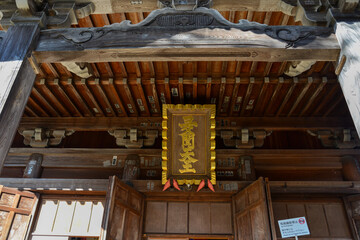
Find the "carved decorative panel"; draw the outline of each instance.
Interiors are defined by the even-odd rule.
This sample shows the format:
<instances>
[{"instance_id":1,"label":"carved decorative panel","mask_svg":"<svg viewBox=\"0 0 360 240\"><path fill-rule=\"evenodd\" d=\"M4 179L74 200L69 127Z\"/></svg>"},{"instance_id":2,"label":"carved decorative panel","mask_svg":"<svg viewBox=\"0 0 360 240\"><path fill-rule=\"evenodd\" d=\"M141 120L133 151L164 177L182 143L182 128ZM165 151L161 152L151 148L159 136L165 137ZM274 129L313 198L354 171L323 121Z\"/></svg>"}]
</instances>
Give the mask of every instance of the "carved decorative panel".
<instances>
[{"instance_id":1,"label":"carved decorative panel","mask_svg":"<svg viewBox=\"0 0 360 240\"><path fill-rule=\"evenodd\" d=\"M162 155L162 183L165 184L169 178L175 179L179 185L185 184L190 185L194 184L198 185L204 179L209 179L213 185L216 183L215 166L215 105L175 105L165 104L163 107L163 134L162 132L163 139L162 146L163 150Z\"/></svg>"}]
</instances>

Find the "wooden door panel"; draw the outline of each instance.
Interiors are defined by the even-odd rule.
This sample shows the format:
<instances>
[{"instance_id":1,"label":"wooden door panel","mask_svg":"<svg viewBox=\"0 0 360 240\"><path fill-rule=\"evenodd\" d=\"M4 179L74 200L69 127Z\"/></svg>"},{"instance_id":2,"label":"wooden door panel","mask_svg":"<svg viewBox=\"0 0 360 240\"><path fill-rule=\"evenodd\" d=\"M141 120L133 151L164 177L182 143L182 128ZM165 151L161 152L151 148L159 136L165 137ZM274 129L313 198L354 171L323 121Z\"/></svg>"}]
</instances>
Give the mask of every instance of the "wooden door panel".
<instances>
[{"instance_id":1,"label":"wooden door panel","mask_svg":"<svg viewBox=\"0 0 360 240\"><path fill-rule=\"evenodd\" d=\"M34 193L26 191L20 191L16 189L4 187L5 186L0 185L0 240L21 240L26 238L28 234L28 229L31 224L33 217L38 201L38 196Z\"/></svg>"},{"instance_id":2,"label":"wooden door panel","mask_svg":"<svg viewBox=\"0 0 360 240\"><path fill-rule=\"evenodd\" d=\"M188 203L184 202L169 202L168 205L167 227L167 233L187 233L188 231Z\"/></svg>"},{"instance_id":3,"label":"wooden door panel","mask_svg":"<svg viewBox=\"0 0 360 240\"><path fill-rule=\"evenodd\" d=\"M110 177L110 187L107 195L107 199L102 226L102 232L99 240L141 240L142 220L144 204L144 199L143 195L121 181L116 176Z\"/></svg>"},{"instance_id":4,"label":"wooden door panel","mask_svg":"<svg viewBox=\"0 0 360 240\"><path fill-rule=\"evenodd\" d=\"M270 224L270 216L272 216L271 209L267 206L271 204L268 199L269 194L267 194L266 189L265 181L261 178L256 181L238 193L233 197L235 226L235 231L236 239L239 240L245 239L252 240L271 240L274 233Z\"/></svg>"},{"instance_id":5,"label":"wooden door panel","mask_svg":"<svg viewBox=\"0 0 360 240\"><path fill-rule=\"evenodd\" d=\"M189 205L189 234L193 233L200 234L204 233L205 234L211 233L210 224L210 203L196 203L190 202Z\"/></svg>"},{"instance_id":6,"label":"wooden door panel","mask_svg":"<svg viewBox=\"0 0 360 240\"><path fill-rule=\"evenodd\" d=\"M145 229L146 234L147 233L164 233L166 232L166 228L167 222L166 224L167 218L166 220L167 210L167 202L147 202L146 207Z\"/></svg>"},{"instance_id":7,"label":"wooden door panel","mask_svg":"<svg viewBox=\"0 0 360 240\"><path fill-rule=\"evenodd\" d=\"M211 231L212 233L223 234L232 234L232 230L231 213L231 204L229 203L211 203L211 208L210 206L211 212Z\"/></svg>"}]
</instances>

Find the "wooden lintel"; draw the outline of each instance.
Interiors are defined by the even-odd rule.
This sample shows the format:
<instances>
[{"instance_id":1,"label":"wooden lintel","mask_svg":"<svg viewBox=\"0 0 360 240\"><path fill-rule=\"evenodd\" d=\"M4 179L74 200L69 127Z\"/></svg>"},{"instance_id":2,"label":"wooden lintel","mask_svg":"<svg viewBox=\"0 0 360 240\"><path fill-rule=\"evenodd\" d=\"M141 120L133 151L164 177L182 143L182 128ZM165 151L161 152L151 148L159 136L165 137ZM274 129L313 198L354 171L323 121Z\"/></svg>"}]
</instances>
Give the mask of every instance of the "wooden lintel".
<instances>
[{"instance_id":1,"label":"wooden lintel","mask_svg":"<svg viewBox=\"0 0 360 240\"><path fill-rule=\"evenodd\" d=\"M107 131L110 129L125 129L136 128L140 130L153 129L161 130L162 117L130 117L126 118L108 117L95 117L91 118L77 117L63 117L59 118L55 117L47 117L39 118L23 117L18 130L39 128L50 129L69 129L77 131ZM217 125L216 130L247 128L251 129L280 130L297 130L320 129L333 129L354 128L351 119L347 118L324 117L295 117L291 118L281 117L245 117L241 118L229 117L217 117L216 120Z\"/></svg>"},{"instance_id":2,"label":"wooden lintel","mask_svg":"<svg viewBox=\"0 0 360 240\"><path fill-rule=\"evenodd\" d=\"M9 187L38 192L45 193L70 194L90 194L105 195L108 188L109 180L105 179L37 179L5 178L0 178L0 184ZM312 193L355 194L360 193L360 182L348 181L269 181L270 187L272 193ZM137 180L132 181L135 189L146 194L151 198L158 196L184 196L184 195L196 197L195 190L186 193L174 192L162 192L163 187L160 180ZM219 181L215 188L218 193L211 193L210 190L204 189L203 192L196 194L209 197L214 196L219 193L225 194L228 193L225 197L229 197L234 193L252 183L248 181ZM221 187L227 184L237 185L237 189L226 191ZM150 183L154 184L151 190L146 187Z\"/></svg>"},{"instance_id":3,"label":"wooden lintel","mask_svg":"<svg viewBox=\"0 0 360 240\"><path fill-rule=\"evenodd\" d=\"M161 149L101 149L79 148L45 148L41 149L27 148L11 148L6 159L4 167L26 168L30 154L41 153L43 156L42 168L46 169L96 169L120 171L123 166L120 161L114 165L112 165L113 156L123 160L130 154L137 154L141 156L161 158ZM255 169L268 171L269 170L325 170L334 169L338 170L342 169L341 160L343 156L349 156L360 157L360 152L356 149L263 149L224 149L220 150L216 150L217 159L225 159L229 157L252 156ZM160 165L152 167L154 169L161 169Z\"/></svg>"},{"instance_id":4,"label":"wooden lintel","mask_svg":"<svg viewBox=\"0 0 360 240\"><path fill-rule=\"evenodd\" d=\"M199 8L190 12L183 12L172 9L161 9L153 12L143 21L138 24L132 24L126 21L101 28L83 28L42 30L34 56L39 63L50 62L109 62L132 61L206 61L210 59L214 61L265 61L272 62L295 61L336 61L341 50L332 29L323 27L291 26L269 26L244 20L238 23L232 23L226 20L220 13L213 9ZM182 24L180 19L197 19L198 21Z\"/></svg>"}]
</instances>

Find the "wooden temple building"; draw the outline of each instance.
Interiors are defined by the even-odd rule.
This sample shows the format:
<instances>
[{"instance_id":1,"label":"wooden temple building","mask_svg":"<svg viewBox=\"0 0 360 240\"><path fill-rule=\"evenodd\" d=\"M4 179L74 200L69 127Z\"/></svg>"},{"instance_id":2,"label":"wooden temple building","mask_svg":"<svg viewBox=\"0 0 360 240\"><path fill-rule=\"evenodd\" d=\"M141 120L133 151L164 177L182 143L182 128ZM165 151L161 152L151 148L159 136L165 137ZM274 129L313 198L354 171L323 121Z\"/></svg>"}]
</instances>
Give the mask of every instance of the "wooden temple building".
<instances>
[{"instance_id":1,"label":"wooden temple building","mask_svg":"<svg viewBox=\"0 0 360 240\"><path fill-rule=\"evenodd\" d=\"M360 0L0 0L0 240L198 240L202 239L233 240L275 240L283 237L278 220L305 218L310 233L297 238L312 240L360 240L360 23Z\"/></svg>"}]
</instances>

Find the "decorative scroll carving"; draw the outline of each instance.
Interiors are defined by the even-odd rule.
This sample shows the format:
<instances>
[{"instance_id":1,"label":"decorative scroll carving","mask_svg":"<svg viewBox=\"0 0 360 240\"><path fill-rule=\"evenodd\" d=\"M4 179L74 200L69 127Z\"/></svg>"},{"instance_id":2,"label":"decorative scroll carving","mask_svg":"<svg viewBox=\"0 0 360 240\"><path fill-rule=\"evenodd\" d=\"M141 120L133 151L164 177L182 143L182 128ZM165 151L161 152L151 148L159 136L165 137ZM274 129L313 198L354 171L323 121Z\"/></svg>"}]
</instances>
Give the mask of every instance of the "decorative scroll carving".
<instances>
[{"instance_id":1,"label":"decorative scroll carving","mask_svg":"<svg viewBox=\"0 0 360 240\"><path fill-rule=\"evenodd\" d=\"M27 129L19 131L19 132L24 138L24 143L25 145L29 145L32 147L38 148L42 147L54 146L59 145L64 137L72 135L75 131L71 130L47 130L40 128L36 128L34 129Z\"/></svg>"},{"instance_id":2,"label":"decorative scroll carving","mask_svg":"<svg viewBox=\"0 0 360 240\"><path fill-rule=\"evenodd\" d=\"M212 5L212 0L189 0L185 1L181 0L158 0L158 4L159 8L172 8L178 10L193 10L197 8L202 7L210 8Z\"/></svg>"},{"instance_id":3,"label":"decorative scroll carving","mask_svg":"<svg viewBox=\"0 0 360 240\"><path fill-rule=\"evenodd\" d=\"M136 129L132 129L128 130L124 129L118 129L114 130L109 130L108 133L116 138L116 144L121 147L132 148L140 148L145 146L149 147L154 145L155 141L158 136L158 131L156 130L139 131Z\"/></svg>"},{"instance_id":4,"label":"decorative scroll carving","mask_svg":"<svg viewBox=\"0 0 360 240\"><path fill-rule=\"evenodd\" d=\"M310 69L316 62L317 61L293 61L288 64L286 70L285 68L284 74L291 77L294 77L299 75Z\"/></svg>"},{"instance_id":5,"label":"decorative scroll carving","mask_svg":"<svg viewBox=\"0 0 360 240\"><path fill-rule=\"evenodd\" d=\"M59 34L54 38L61 38L71 43L79 49L84 49L83 44L95 40L100 39L112 32L127 32L129 36L141 34L148 32L154 32L165 29L167 30L168 38L171 38L172 34L178 33L184 31L190 31L195 29L204 28L214 29L217 28L226 29L235 28L244 31L251 31L257 34L265 34L270 37L287 43L286 48L302 46L313 40L318 36L328 36L334 31L330 28L320 28L297 26L270 26L254 22L250 22L246 20L240 20L239 23L232 23L225 19L218 11L201 7L191 11L178 11L174 9L167 8L154 11L145 19L141 22L137 24L133 24L128 20L110 25L103 28L89 28L84 30L74 31L65 31ZM44 32L44 34L51 34L51 32ZM220 37L216 35L215 37Z\"/></svg>"},{"instance_id":6,"label":"decorative scroll carving","mask_svg":"<svg viewBox=\"0 0 360 240\"><path fill-rule=\"evenodd\" d=\"M91 66L90 64L86 63L67 62L66 62L61 62L61 64L65 67L71 72L82 78L88 78L92 76L91 71L92 71Z\"/></svg>"},{"instance_id":7,"label":"decorative scroll carving","mask_svg":"<svg viewBox=\"0 0 360 240\"><path fill-rule=\"evenodd\" d=\"M223 140L225 146L228 147L235 147L241 149L245 149L258 147L262 147L264 143L265 138L271 134L273 132L268 132L264 130L255 130L249 131L249 129L240 129L242 130L235 131L229 130L225 130L220 132L220 136Z\"/></svg>"},{"instance_id":8,"label":"decorative scroll carving","mask_svg":"<svg viewBox=\"0 0 360 240\"><path fill-rule=\"evenodd\" d=\"M312 136L319 138L321 142L324 147L333 148L337 148L346 149L355 148L360 146L360 140L355 130L345 129L341 130L333 130L335 131L327 130L312 131L308 130L307 132Z\"/></svg>"}]
</instances>

